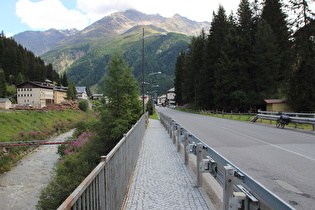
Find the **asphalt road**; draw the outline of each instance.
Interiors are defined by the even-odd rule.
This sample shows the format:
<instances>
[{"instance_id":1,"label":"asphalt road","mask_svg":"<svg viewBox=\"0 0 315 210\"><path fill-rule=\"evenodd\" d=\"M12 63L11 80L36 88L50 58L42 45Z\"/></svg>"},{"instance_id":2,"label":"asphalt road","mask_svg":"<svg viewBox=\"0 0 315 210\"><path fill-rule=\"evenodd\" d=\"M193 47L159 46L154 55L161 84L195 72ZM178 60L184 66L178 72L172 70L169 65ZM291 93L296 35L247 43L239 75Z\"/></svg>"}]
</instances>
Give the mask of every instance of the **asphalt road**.
<instances>
[{"instance_id":1,"label":"asphalt road","mask_svg":"<svg viewBox=\"0 0 315 210\"><path fill-rule=\"evenodd\" d=\"M273 125L238 121L182 112L166 108L158 108L159 111L174 119L178 123L231 162L247 174L259 182L272 192L297 209L315 209L315 133L298 131L286 128L282 129L277 128Z\"/></svg>"}]
</instances>

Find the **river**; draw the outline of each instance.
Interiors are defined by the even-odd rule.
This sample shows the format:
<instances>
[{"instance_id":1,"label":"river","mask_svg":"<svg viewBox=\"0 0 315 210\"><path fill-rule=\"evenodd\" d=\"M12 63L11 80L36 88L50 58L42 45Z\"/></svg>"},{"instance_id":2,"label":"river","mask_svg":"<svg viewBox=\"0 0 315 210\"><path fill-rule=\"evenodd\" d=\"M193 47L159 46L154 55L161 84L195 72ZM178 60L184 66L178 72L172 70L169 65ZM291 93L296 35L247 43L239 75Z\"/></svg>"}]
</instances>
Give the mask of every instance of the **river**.
<instances>
[{"instance_id":1,"label":"river","mask_svg":"<svg viewBox=\"0 0 315 210\"><path fill-rule=\"evenodd\" d=\"M60 156L56 153L58 145L48 145L46 146L41 146L35 149L18 162L17 165L8 172L0 176L0 209L3 210L22 210L20 209L31 210L36 209L36 205L41 191L47 185L51 178L52 173L52 168ZM51 140L62 139L72 136L74 130L70 131L62 134L51 139Z\"/></svg>"}]
</instances>

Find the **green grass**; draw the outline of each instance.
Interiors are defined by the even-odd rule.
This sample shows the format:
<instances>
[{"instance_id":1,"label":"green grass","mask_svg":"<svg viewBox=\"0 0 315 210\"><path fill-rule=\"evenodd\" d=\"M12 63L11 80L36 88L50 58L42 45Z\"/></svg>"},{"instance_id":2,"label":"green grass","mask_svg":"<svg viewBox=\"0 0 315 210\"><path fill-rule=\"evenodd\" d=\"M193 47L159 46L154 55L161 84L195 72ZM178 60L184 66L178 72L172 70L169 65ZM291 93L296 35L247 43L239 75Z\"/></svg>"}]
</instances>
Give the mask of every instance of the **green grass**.
<instances>
[{"instance_id":1,"label":"green grass","mask_svg":"<svg viewBox=\"0 0 315 210\"><path fill-rule=\"evenodd\" d=\"M53 135L59 132L64 132L70 129L75 127L75 124L81 121L85 121L95 117L92 112L88 113L76 110L69 110L62 111L48 111L44 112L30 111L20 111L0 112L0 142L22 141L27 140L40 140L47 139ZM6 150L0 150L0 170L0 174L4 172L9 170L13 165L29 151L29 147L14 147L12 148L6 148Z\"/></svg>"},{"instance_id":2,"label":"green grass","mask_svg":"<svg viewBox=\"0 0 315 210\"><path fill-rule=\"evenodd\" d=\"M15 141L21 137L21 135L26 136L33 132L39 132L47 134L48 133L53 134L59 131L66 130L74 126L75 123L83 119L88 117L90 115L83 112L75 110L66 110L64 111L50 111L46 112L28 111L23 111L1 112L0 115L0 142L6 142Z\"/></svg>"},{"instance_id":3,"label":"green grass","mask_svg":"<svg viewBox=\"0 0 315 210\"><path fill-rule=\"evenodd\" d=\"M156 111L154 111L154 114L149 116L150 120L151 119L159 120L158 115Z\"/></svg>"}]
</instances>

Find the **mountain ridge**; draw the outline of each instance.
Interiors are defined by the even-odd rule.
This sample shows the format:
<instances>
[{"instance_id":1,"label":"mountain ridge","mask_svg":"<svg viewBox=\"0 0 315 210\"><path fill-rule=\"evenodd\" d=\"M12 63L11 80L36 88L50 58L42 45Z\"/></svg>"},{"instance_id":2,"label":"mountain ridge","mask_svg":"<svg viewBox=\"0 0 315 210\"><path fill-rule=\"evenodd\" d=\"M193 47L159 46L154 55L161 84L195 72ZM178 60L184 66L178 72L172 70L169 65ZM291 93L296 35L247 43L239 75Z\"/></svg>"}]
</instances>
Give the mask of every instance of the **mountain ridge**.
<instances>
[{"instance_id":1,"label":"mountain ridge","mask_svg":"<svg viewBox=\"0 0 315 210\"><path fill-rule=\"evenodd\" d=\"M144 64L144 71L145 75L155 72L162 72L161 75L151 78L146 78L150 84L159 85L159 92L164 93L169 89L173 87L175 65L178 54L183 50L187 50L191 37L199 35L202 29L210 28L210 23L206 22L195 22L176 13L173 17L167 18L163 17L158 14L150 15L134 10L126 10L128 11L114 13L99 20L87 27L81 31L63 31L54 29L50 29L50 33L46 32L37 33L31 32L38 36L41 42L33 42L34 46L23 46L30 48L36 49L41 58L47 63L51 63L56 71L61 73L66 72L68 80L80 86L86 86L90 88L91 92L101 92L102 80L107 73L107 68L110 58L115 52L119 51L130 66L134 69L133 73L140 85L142 68L142 49L145 53ZM167 33L167 37L150 37L152 34ZM31 36L26 39L27 43L32 43ZM143 36L146 37L144 48L142 40ZM146 86L145 91L153 91Z\"/></svg>"},{"instance_id":2,"label":"mountain ridge","mask_svg":"<svg viewBox=\"0 0 315 210\"><path fill-rule=\"evenodd\" d=\"M117 12L110 15L106 16L83 29L84 30L79 31L75 29L68 29L64 30L50 29L46 31L26 31L13 36L13 37L17 42L25 47L39 56L49 51L54 49L60 45L70 45L83 43L87 40L98 38L119 36L135 26L142 25L153 25L159 28L163 29L167 32L172 32L181 33L190 36L197 36L200 32L202 28L206 30L210 28L210 22L197 22L189 19L178 14L176 14L172 17L166 18L158 14L148 14L140 12L136 10L127 10L124 12Z\"/></svg>"}]
</instances>

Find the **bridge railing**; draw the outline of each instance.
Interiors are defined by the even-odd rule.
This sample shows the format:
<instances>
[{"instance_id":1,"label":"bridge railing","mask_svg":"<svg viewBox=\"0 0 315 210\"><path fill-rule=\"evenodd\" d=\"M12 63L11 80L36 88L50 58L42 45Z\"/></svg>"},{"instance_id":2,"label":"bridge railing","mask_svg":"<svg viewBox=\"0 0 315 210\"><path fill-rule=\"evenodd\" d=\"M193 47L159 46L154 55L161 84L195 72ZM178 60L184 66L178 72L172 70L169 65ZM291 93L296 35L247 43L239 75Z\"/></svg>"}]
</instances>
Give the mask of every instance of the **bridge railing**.
<instances>
[{"instance_id":1,"label":"bridge railing","mask_svg":"<svg viewBox=\"0 0 315 210\"><path fill-rule=\"evenodd\" d=\"M238 168L214 150L176 122L171 118L162 113L159 113L162 124L164 125L173 141L177 146L178 151L182 150L184 163L192 168L196 175L196 186L201 187L205 185L205 176L210 174L221 188L223 195L222 205L218 205L224 210L231 209L293 209L290 205L285 202ZM195 157L195 164L190 164L190 160L191 156Z\"/></svg>"},{"instance_id":2,"label":"bridge railing","mask_svg":"<svg viewBox=\"0 0 315 210\"><path fill-rule=\"evenodd\" d=\"M295 123L295 128L298 128L299 124L308 124L312 125L313 129L311 130L315 131L315 114L311 113L283 113L285 114L289 116L290 116L290 121L291 123ZM254 122L258 119L261 119L270 120L270 123L272 123L272 121L276 121L278 120L280 116L278 112L263 111L259 111L259 115L258 113L252 120L252 122ZM301 117L302 116L304 117Z\"/></svg>"},{"instance_id":3,"label":"bridge railing","mask_svg":"<svg viewBox=\"0 0 315 210\"><path fill-rule=\"evenodd\" d=\"M59 207L58 210L71 209L120 209L122 205L128 189L130 177L132 176L144 134L147 121L147 113L141 117L141 118L132 128L107 155L101 157L101 162L96 167L72 193Z\"/></svg>"}]
</instances>

